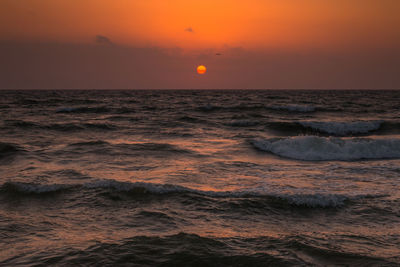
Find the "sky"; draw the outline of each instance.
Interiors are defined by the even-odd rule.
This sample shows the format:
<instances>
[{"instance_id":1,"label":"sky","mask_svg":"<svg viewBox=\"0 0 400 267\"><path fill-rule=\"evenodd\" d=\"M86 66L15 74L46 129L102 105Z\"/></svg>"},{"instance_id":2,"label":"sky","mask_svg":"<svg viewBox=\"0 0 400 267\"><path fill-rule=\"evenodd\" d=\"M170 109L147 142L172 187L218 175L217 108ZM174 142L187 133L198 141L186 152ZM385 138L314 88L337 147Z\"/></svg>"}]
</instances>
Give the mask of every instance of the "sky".
<instances>
[{"instance_id":1,"label":"sky","mask_svg":"<svg viewBox=\"0 0 400 267\"><path fill-rule=\"evenodd\" d=\"M65 89L69 88L80 89L235 89L240 88L271 89L400 89L400 0L205 0L199 1L165 0L0 0L0 89ZM196 74L197 65L205 65L208 72L204 75Z\"/></svg>"}]
</instances>

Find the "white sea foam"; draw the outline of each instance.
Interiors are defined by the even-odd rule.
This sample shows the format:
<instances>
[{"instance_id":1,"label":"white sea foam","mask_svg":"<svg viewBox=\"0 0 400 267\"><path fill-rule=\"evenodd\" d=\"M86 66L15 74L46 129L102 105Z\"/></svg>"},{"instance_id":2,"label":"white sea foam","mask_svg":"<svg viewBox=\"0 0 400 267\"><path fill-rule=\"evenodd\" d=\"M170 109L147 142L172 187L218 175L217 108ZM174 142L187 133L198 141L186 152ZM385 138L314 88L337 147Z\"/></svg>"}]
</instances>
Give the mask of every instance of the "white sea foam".
<instances>
[{"instance_id":1,"label":"white sea foam","mask_svg":"<svg viewBox=\"0 0 400 267\"><path fill-rule=\"evenodd\" d=\"M331 138L312 136L297 136L299 137L279 138L275 138L263 140L254 140L252 143L255 147L261 150L270 152L283 157L301 160L346 160L375 159L400 158L400 139L379 139L357 138L350 139L336 138Z\"/></svg>"},{"instance_id":2,"label":"white sea foam","mask_svg":"<svg viewBox=\"0 0 400 267\"><path fill-rule=\"evenodd\" d=\"M343 122L329 122L307 121L302 122L297 122L304 127L308 127L318 131L323 132L330 134L337 135L355 134L366 133L379 129L384 121L365 121Z\"/></svg>"},{"instance_id":3,"label":"white sea foam","mask_svg":"<svg viewBox=\"0 0 400 267\"><path fill-rule=\"evenodd\" d=\"M276 110L284 110L292 112L313 112L317 109L313 106L299 105L287 105L283 106L269 106L268 108Z\"/></svg>"}]
</instances>

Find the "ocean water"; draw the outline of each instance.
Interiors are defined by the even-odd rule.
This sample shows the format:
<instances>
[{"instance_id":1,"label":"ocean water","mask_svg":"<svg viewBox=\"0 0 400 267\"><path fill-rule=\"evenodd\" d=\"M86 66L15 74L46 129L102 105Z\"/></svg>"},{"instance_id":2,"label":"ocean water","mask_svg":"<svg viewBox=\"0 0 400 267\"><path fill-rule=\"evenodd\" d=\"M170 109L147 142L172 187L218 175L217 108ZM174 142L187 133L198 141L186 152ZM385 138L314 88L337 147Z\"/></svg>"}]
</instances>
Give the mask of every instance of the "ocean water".
<instances>
[{"instance_id":1,"label":"ocean water","mask_svg":"<svg viewBox=\"0 0 400 267\"><path fill-rule=\"evenodd\" d=\"M400 91L257 91L251 90L229 91L65 91L0 91L0 266L49 265L70 266L279 266L400 266Z\"/></svg>"}]
</instances>

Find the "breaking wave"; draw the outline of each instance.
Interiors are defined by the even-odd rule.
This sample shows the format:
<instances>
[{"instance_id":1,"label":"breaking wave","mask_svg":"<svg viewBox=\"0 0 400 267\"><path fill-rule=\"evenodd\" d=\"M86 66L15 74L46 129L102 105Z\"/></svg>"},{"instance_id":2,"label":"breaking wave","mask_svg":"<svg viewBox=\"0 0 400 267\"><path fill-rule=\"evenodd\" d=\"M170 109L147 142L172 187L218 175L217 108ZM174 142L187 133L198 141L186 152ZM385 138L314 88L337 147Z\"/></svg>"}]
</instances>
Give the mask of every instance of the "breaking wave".
<instances>
[{"instance_id":1,"label":"breaking wave","mask_svg":"<svg viewBox=\"0 0 400 267\"><path fill-rule=\"evenodd\" d=\"M283 157L301 160L321 161L328 160L350 160L373 159L379 159L400 158L400 139L380 139L358 138L347 139L330 137L332 138L313 136L296 136L298 137L280 138L276 138L261 140L256 140L252 141L253 146L260 150L266 151Z\"/></svg>"}]
</instances>

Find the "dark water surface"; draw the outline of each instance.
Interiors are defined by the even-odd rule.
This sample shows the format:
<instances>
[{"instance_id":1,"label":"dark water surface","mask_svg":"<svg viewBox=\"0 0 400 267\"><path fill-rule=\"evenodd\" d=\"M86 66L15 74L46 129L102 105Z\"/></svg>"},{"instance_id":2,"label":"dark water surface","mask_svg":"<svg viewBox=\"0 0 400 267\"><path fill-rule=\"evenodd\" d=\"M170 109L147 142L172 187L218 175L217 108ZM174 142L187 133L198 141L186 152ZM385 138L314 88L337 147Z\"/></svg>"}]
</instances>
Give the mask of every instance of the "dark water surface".
<instances>
[{"instance_id":1,"label":"dark water surface","mask_svg":"<svg viewBox=\"0 0 400 267\"><path fill-rule=\"evenodd\" d=\"M35 265L73 266L77 265L180 266L320 266L333 265L366 266L399 266L400 259L400 91L107 91L0 91L0 266Z\"/></svg>"}]
</instances>

